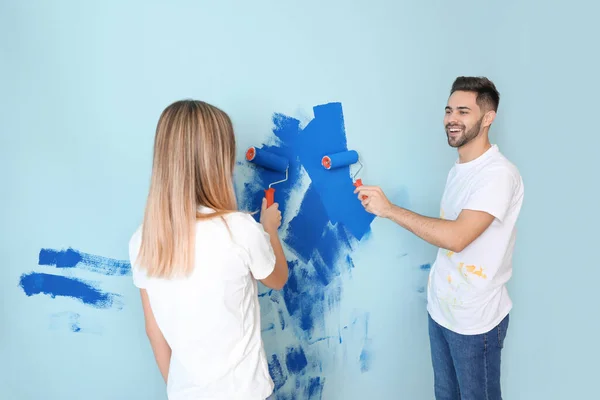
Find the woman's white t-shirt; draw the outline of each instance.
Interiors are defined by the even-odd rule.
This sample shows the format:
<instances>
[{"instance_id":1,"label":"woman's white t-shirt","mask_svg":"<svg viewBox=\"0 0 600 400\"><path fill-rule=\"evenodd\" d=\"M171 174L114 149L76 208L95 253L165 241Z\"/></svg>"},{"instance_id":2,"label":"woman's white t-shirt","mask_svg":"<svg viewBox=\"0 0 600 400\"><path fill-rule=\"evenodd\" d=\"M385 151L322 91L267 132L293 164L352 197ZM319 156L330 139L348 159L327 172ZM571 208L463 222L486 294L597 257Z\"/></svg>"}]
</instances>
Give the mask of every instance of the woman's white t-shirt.
<instances>
[{"instance_id":1,"label":"woman's white t-shirt","mask_svg":"<svg viewBox=\"0 0 600 400\"><path fill-rule=\"evenodd\" d=\"M172 350L167 387L167 392L169 400L263 400L270 396L274 386L269 373L261 335L260 312L258 298L257 281L270 275L275 265L275 257L269 236L251 216L237 211L224 217L228 225L219 217L196 222L196 238L195 269L190 277L182 279L164 279L150 278L135 264L141 241L141 226L133 235L129 244L129 250L135 286L146 289L154 316L161 331ZM200 212L212 212L206 208L200 208Z\"/></svg>"}]
</instances>

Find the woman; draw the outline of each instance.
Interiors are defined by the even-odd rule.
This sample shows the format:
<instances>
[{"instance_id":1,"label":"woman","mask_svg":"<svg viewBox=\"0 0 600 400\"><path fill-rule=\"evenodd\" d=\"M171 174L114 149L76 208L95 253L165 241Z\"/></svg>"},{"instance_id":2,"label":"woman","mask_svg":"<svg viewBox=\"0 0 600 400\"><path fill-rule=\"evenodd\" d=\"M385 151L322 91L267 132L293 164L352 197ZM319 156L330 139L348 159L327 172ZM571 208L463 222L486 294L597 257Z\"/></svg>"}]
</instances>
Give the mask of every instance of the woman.
<instances>
[{"instance_id":1,"label":"woman","mask_svg":"<svg viewBox=\"0 0 600 400\"><path fill-rule=\"evenodd\" d=\"M143 223L130 239L129 248L134 284L140 289L147 333L160 371L167 384L167 393L170 400L196 399L226 400L264 400L272 393L273 387L261 338L257 280L271 288L280 290L288 279L288 268L278 235L282 216L276 203L267 208L264 199L259 224L249 215L237 211L233 182L233 172L235 161L235 139L230 118L221 110L204 102L190 100L176 102L167 107L160 116L156 132L151 183Z\"/></svg>"}]
</instances>

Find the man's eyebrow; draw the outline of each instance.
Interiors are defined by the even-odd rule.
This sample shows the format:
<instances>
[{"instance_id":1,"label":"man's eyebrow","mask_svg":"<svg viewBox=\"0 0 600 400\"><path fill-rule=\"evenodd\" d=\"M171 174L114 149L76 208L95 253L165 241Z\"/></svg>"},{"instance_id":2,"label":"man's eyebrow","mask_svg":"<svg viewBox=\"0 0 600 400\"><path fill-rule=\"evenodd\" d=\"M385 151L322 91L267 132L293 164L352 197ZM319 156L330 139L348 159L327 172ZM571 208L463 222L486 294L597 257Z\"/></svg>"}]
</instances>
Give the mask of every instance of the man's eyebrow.
<instances>
[{"instance_id":1,"label":"man's eyebrow","mask_svg":"<svg viewBox=\"0 0 600 400\"><path fill-rule=\"evenodd\" d=\"M460 110L472 110L469 107L465 106L458 106L457 109ZM445 109L447 110L451 110L453 109L449 106L446 106Z\"/></svg>"}]
</instances>

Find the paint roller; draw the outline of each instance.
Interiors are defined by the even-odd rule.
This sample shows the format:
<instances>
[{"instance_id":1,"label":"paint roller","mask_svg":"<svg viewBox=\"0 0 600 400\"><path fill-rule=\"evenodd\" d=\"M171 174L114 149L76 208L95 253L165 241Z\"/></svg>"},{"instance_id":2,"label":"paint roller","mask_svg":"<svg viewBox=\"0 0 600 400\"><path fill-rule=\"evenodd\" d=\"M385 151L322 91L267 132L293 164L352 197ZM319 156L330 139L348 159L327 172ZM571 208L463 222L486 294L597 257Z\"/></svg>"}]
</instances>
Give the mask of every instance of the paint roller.
<instances>
[{"instance_id":1,"label":"paint roller","mask_svg":"<svg viewBox=\"0 0 600 400\"><path fill-rule=\"evenodd\" d=\"M284 182L288 179L289 161L285 158L267 151L254 147L250 147L246 153L246 160L264 168L278 172L285 172L285 179L270 183L267 190L265 188L265 197L267 200L267 207L270 207L274 202L274 197L275 189L271 187L276 184Z\"/></svg>"},{"instance_id":2,"label":"paint roller","mask_svg":"<svg viewBox=\"0 0 600 400\"><path fill-rule=\"evenodd\" d=\"M328 170L340 168L351 165L357 163L361 166L355 173L352 178L353 180L353 185L356 187L362 186L362 179L355 179L358 174L363 167L359 160L359 154L354 150L346 151L323 156L321 162L324 168ZM367 196L363 195L362 198L365 200Z\"/></svg>"}]
</instances>

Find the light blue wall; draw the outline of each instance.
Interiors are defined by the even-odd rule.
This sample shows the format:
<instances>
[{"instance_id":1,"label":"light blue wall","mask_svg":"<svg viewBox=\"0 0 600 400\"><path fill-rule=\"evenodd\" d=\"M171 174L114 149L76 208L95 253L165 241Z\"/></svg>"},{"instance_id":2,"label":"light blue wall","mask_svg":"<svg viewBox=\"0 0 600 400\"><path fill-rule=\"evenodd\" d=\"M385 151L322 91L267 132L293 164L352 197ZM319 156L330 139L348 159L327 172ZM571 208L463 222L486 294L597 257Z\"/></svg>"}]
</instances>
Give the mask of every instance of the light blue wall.
<instances>
[{"instance_id":1,"label":"light blue wall","mask_svg":"<svg viewBox=\"0 0 600 400\"><path fill-rule=\"evenodd\" d=\"M293 2L169 1L88 2L4 0L0 2L0 187L0 399L164 399L164 388L144 332L139 297L128 276L99 276L82 270L77 276L99 282L105 290L122 295L122 310L97 310L67 298L25 295L18 282L23 273L53 270L38 265L40 248L71 248L115 259L127 259L127 240L141 219L148 182L155 122L165 105L179 98L194 97L216 104L231 115L237 129L240 161L245 148L270 138L274 111L305 120L312 118L312 106L333 102L342 103L349 146L358 150L365 161L364 182L382 185L393 199L421 213L436 216L446 174L457 154L447 146L442 127L443 109L452 80L458 75L486 75L495 81L503 97L491 138L521 170L527 188L510 289L515 305L504 355L504 387L507 399L592 399L600 355L597 337L599 302L596 288L600 277L592 242L598 238L598 130L595 118L599 104L598 3L578 0L553 5L540 1L311 1ZM368 312L371 366L364 374L341 355L325 371L324 399L432 399L432 383L423 288L428 278L419 265L432 262L436 250L388 221L374 220L370 237L353 253L355 267L345 284L339 312L340 320L356 312ZM79 313L82 332L69 331L63 312Z\"/></svg>"}]
</instances>

